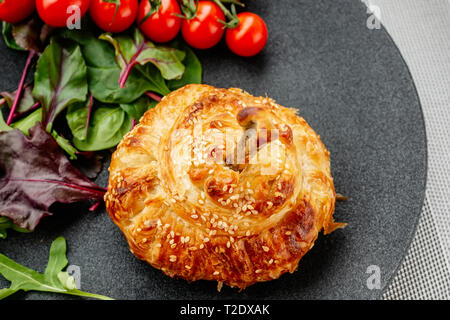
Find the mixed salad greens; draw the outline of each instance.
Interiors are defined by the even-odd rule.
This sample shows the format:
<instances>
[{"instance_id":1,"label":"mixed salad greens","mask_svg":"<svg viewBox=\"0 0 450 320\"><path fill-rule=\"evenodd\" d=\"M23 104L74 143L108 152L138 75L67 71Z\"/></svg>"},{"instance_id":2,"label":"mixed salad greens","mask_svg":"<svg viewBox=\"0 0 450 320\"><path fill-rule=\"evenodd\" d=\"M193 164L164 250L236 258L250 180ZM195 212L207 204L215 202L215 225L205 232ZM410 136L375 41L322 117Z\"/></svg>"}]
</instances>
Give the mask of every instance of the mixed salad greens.
<instances>
[{"instance_id":1,"label":"mixed salad greens","mask_svg":"<svg viewBox=\"0 0 450 320\"><path fill-rule=\"evenodd\" d=\"M94 152L115 147L126 133L136 125L143 114L158 103L161 97L189 83L201 83L202 70L200 62L193 51L180 41L164 45L156 45L145 39L139 29L135 28L117 35L83 30L53 29L34 18L28 21L13 25L4 22L2 33L9 48L28 52L28 57L18 89L13 92L1 92L7 120L0 115L0 166L2 177L0 188L0 237L5 238L7 229L33 231L43 216L51 215L49 208L55 202L68 203L83 200L101 201L105 190L88 179L94 178L101 168L98 157ZM32 83L26 83L27 75L36 60L36 66Z\"/></svg>"}]
</instances>

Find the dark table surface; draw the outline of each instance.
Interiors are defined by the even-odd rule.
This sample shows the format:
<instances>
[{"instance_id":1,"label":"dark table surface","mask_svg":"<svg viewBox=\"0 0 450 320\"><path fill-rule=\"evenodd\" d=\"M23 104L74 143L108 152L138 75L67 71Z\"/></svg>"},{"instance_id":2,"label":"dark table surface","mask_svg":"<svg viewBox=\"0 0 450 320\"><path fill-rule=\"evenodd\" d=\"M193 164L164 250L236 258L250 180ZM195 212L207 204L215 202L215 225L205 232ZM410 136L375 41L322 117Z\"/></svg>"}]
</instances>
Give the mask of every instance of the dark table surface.
<instances>
[{"instance_id":1,"label":"dark table surface","mask_svg":"<svg viewBox=\"0 0 450 320\"><path fill-rule=\"evenodd\" d=\"M189 284L183 280L170 278L133 256L118 228L112 223L103 207L94 213L88 211L89 204L56 205L54 216L45 218L33 234L9 233L8 238L0 242L0 252L25 265L44 272L51 241L61 235L67 238L69 263L80 267L82 289L120 299L323 299L375 299L381 297L383 290L393 277L407 250L414 234L424 199L426 172L426 139L422 111L411 76L398 50L385 30L371 30L365 25L369 16L364 5L358 0L300 0L270 1L246 1L249 9L263 16L269 28L269 42L263 53L254 58L246 59L232 55L223 43L214 49L197 53L204 67L204 83L220 87L240 87L255 95L268 95L282 105L297 108L299 112L318 133L331 153L332 171L337 192L347 195L350 201L336 205L336 220L348 222L348 227L327 236L320 235L315 247L300 262L298 271L271 282L257 284L241 292L225 287L218 294L215 283L202 281ZM17 85L26 56L8 49L0 42L0 90L11 90ZM381 271L381 290L369 290L366 285L369 265L378 265ZM40 299L77 299L72 297L32 292L15 294L14 298ZM106 186L108 162L97 181L100 185ZM0 278L0 288L9 283Z\"/></svg>"}]
</instances>

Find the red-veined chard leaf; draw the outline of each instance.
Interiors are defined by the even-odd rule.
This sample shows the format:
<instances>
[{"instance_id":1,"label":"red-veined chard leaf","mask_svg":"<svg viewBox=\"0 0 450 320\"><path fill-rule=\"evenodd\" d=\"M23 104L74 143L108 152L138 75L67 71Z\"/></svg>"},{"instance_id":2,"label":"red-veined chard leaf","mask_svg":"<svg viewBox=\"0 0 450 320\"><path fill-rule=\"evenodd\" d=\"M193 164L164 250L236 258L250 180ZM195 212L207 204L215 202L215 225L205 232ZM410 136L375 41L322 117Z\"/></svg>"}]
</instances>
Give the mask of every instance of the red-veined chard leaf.
<instances>
[{"instance_id":1,"label":"red-veined chard leaf","mask_svg":"<svg viewBox=\"0 0 450 320\"><path fill-rule=\"evenodd\" d=\"M9 47L16 50L42 52L52 31L52 28L42 23L39 19L31 18L31 19L12 25L3 21L2 32L6 45Z\"/></svg>"},{"instance_id":2,"label":"red-veined chard leaf","mask_svg":"<svg viewBox=\"0 0 450 320\"><path fill-rule=\"evenodd\" d=\"M54 202L69 203L92 199L99 200L104 196L104 190L85 177L71 164L62 151L55 139L43 129L42 124L38 123L29 130L29 138L17 129L0 133L0 216L10 218L17 226L33 231L43 216L51 215L49 208Z\"/></svg>"},{"instance_id":3,"label":"red-veined chard leaf","mask_svg":"<svg viewBox=\"0 0 450 320\"><path fill-rule=\"evenodd\" d=\"M38 108L26 117L18 121L11 124L11 128L16 128L23 132L27 137L29 134L29 129L34 126L38 122L42 122L42 108ZM67 152L71 160L78 159L76 155L77 151L70 143L67 139L61 136L54 130L52 129L51 134L57 142L62 149Z\"/></svg>"},{"instance_id":4,"label":"red-veined chard leaf","mask_svg":"<svg viewBox=\"0 0 450 320\"><path fill-rule=\"evenodd\" d=\"M35 103L34 99L32 95L32 87L30 84L26 84L23 88L22 95L20 102L15 111L18 112L25 112L29 110ZM10 109L12 107L15 99L16 98L17 90L13 92L7 92L5 91L0 93L0 94L3 98Z\"/></svg>"},{"instance_id":5,"label":"red-veined chard leaf","mask_svg":"<svg viewBox=\"0 0 450 320\"><path fill-rule=\"evenodd\" d=\"M161 46L157 46L145 39L139 29L135 28L132 36L125 34L114 36L109 33L102 34L99 38L109 42L114 46L117 63L121 69L119 80L119 86L124 87L131 71L136 65L143 65L149 63L154 64L160 71L163 78L167 80L177 79L181 78L186 68L181 61L186 57L184 52L171 47Z\"/></svg>"},{"instance_id":6,"label":"red-veined chard leaf","mask_svg":"<svg viewBox=\"0 0 450 320\"><path fill-rule=\"evenodd\" d=\"M87 79L87 69L79 46L71 42L64 43L53 38L50 43L41 56L37 64L34 80L33 96L40 102L43 108L44 114L43 125L50 131L54 120L59 113L72 104L85 101L88 90Z\"/></svg>"},{"instance_id":7,"label":"red-veined chard leaf","mask_svg":"<svg viewBox=\"0 0 450 320\"><path fill-rule=\"evenodd\" d=\"M130 74L127 80L127 86L124 88L120 88L118 82L121 70L116 61L114 48L108 43L97 38L91 32L62 29L60 32L61 37L77 42L80 46L88 69L88 79L89 89L96 100L106 103L131 103L148 91L156 92L162 95L166 95L171 92L167 87L158 69L149 63L143 67L133 69Z\"/></svg>"}]
</instances>

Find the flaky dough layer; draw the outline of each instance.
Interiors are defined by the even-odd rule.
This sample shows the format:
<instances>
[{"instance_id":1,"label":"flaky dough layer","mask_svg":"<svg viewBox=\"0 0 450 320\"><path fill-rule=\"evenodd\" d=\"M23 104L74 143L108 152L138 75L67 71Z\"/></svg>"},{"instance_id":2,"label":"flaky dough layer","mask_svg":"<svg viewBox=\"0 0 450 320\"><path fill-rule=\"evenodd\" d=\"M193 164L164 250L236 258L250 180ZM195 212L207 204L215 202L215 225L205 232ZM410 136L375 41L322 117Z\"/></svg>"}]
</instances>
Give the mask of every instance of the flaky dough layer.
<instances>
[{"instance_id":1,"label":"flaky dough layer","mask_svg":"<svg viewBox=\"0 0 450 320\"><path fill-rule=\"evenodd\" d=\"M257 282L275 279L284 273L295 271L301 258L311 249L321 229L325 234L345 225L334 222L333 215L336 197L330 170L329 154L319 137L293 109L282 107L269 98L255 97L239 89L220 89L205 85L188 85L168 95L153 109L147 111L135 128L125 136L112 157L108 191L105 197L107 212L126 237L132 253L172 277L180 277L190 281L202 279L213 280L235 287L244 288ZM251 141L257 141L255 148Z\"/></svg>"}]
</instances>

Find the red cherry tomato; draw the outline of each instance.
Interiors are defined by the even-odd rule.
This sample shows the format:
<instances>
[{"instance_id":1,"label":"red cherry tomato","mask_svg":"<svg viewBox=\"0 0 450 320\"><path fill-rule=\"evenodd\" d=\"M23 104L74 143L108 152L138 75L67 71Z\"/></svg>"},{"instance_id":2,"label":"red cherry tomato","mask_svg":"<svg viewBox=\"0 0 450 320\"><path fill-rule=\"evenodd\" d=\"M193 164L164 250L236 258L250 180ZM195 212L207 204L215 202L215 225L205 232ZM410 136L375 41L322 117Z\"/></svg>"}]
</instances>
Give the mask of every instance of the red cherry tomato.
<instances>
[{"instance_id":1,"label":"red cherry tomato","mask_svg":"<svg viewBox=\"0 0 450 320\"><path fill-rule=\"evenodd\" d=\"M97 25L99 27L103 30L109 32L122 32L132 25L136 17L138 10L138 0L120 0L108 2L104 0L91 0L91 5L89 9L90 16ZM117 5L119 6L117 10Z\"/></svg>"},{"instance_id":2,"label":"red cherry tomato","mask_svg":"<svg viewBox=\"0 0 450 320\"><path fill-rule=\"evenodd\" d=\"M238 55L246 57L253 56L260 52L264 47L268 38L268 33L266 25L262 18L254 13L246 12L242 12L237 15L240 22L237 28L227 29L226 34L226 42L231 51Z\"/></svg>"},{"instance_id":3,"label":"red cherry tomato","mask_svg":"<svg viewBox=\"0 0 450 320\"><path fill-rule=\"evenodd\" d=\"M173 39L178 33L181 27L181 19L174 14L182 14L177 0L162 0L161 5L158 11L147 18L146 18L151 9L151 3L145 0L140 2L137 18L137 22L141 31L145 34L146 37L155 42L167 42ZM147 19L143 22L142 24L143 19Z\"/></svg>"},{"instance_id":4,"label":"red cherry tomato","mask_svg":"<svg viewBox=\"0 0 450 320\"><path fill-rule=\"evenodd\" d=\"M71 18L77 12L71 9L71 6L77 6L79 9L80 19L86 12L90 4L90 0L36 0L36 7L40 17L47 24L53 27L65 27L68 21L73 22Z\"/></svg>"},{"instance_id":5,"label":"red cherry tomato","mask_svg":"<svg viewBox=\"0 0 450 320\"><path fill-rule=\"evenodd\" d=\"M184 20L182 26L182 35L186 42L191 46L198 49L204 49L211 48L219 42L224 32L224 25L218 20L225 21L225 17L224 14L218 5L211 1L199 1L198 5L198 9L196 17L190 20Z\"/></svg>"},{"instance_id":6,"label":"red cherry tomato","mask_svg":"<svg viewBox=\"0 0 450 320\"><path fill-rule=\"evenodd\" d=\"M32 14L35 9L35 4L34 0L4 0L0 2L0 20L10 23L16 23L26 18Z\"/></svg>"}]
</instances>

